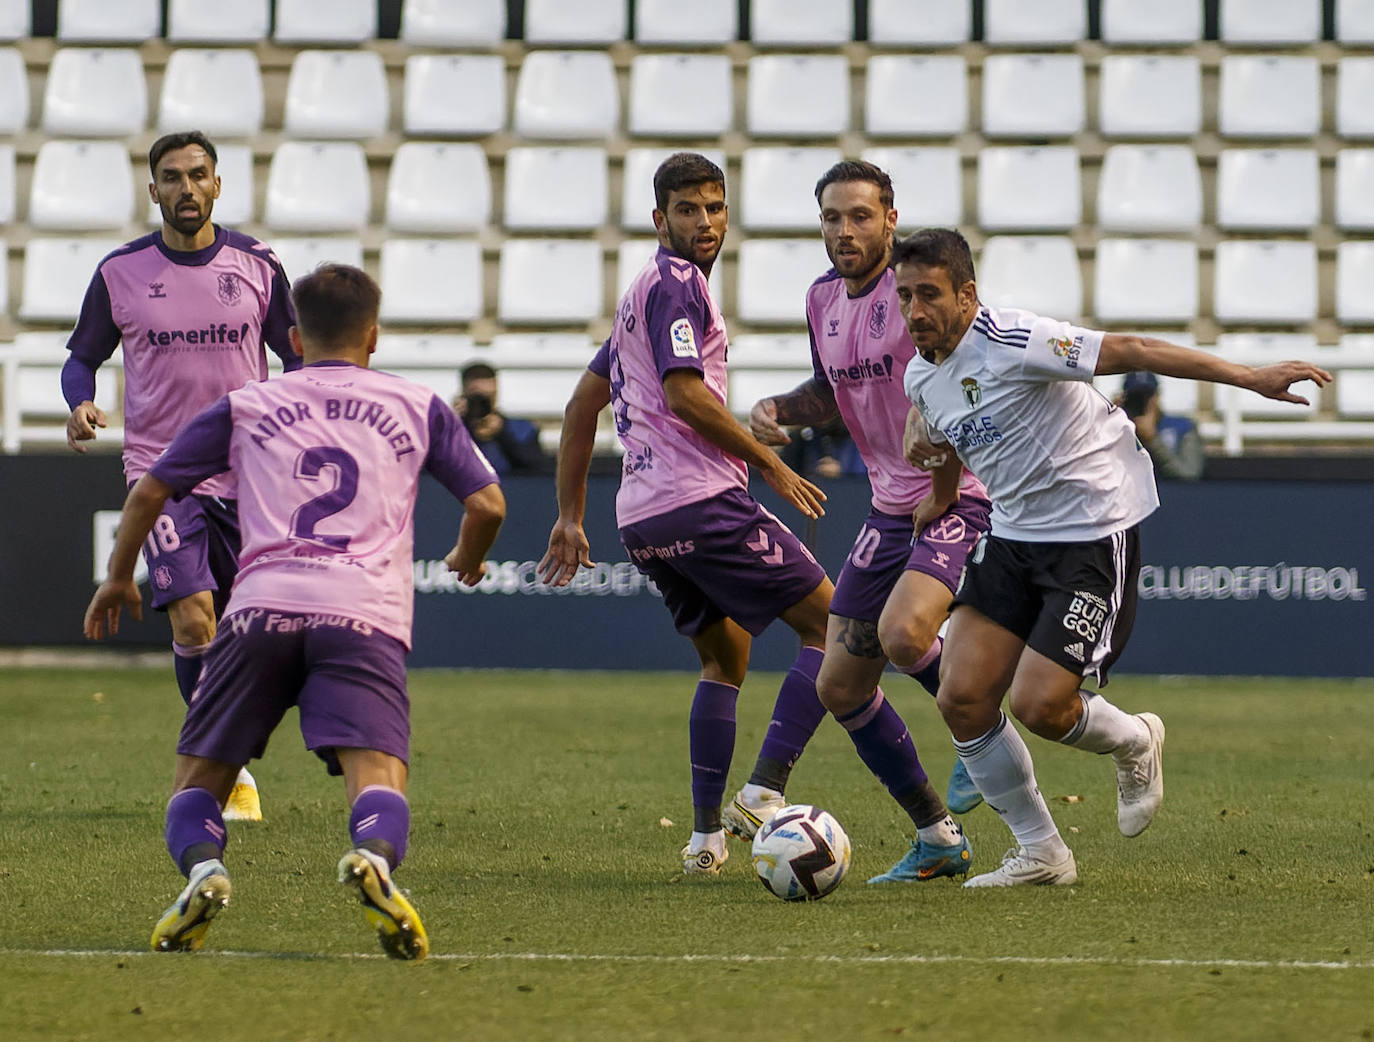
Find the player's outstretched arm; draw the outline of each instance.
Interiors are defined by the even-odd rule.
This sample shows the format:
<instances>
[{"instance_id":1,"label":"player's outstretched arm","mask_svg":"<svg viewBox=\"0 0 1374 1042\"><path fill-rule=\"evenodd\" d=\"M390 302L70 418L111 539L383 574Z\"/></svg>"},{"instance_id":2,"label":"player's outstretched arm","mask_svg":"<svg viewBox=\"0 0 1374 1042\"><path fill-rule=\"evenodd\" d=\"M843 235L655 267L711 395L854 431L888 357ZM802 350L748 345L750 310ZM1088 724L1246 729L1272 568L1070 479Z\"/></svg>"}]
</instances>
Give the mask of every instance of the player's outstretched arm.
<instances>
[{"instance_id":1,"label":"player's outstretched arm","mask_svg":"<svg viewBox=\"0 0 1374 1042\"><path fill-rule=\"evenodd\" d=\"M85 453L87 448L78 442L93 440L97 437L96 428L105 428L107 424L107 415L92 402L88 400L80 402L72 411L66 425L66 437L68 446L76 452Z\"/></svg>"},{"instance_id":2,"label":"player's outstretched arm","mask_svg":"<svg viewBox=\"0 0 1374 1042\"><path fill-rule=\"evenodd\" d=\"M771 446L787 445L791 440L783 426L816 426L834 419L839 413L833 390L829 385L813 377L789 392L762 399L753 406L750 415L750 431L760 443Z\"/></svg>"},{"instance_id":3,"label":"player's outstretched arm","mask_svg":"<svg viewBox=\"0 0 1374 1042\"><path fill-rule=\"evenodd\" d=\"M582 374L565 410L556 469L556 486L559 514L551 530L547 550L536 568L543 582L557 587L566 586L575 576L579 566L591 566L589 544L582 526L585 514L587 477L593 452L598 416L611 400L610 381L588 370Z\"/></svg>"},{"instance_id":4,"label":"player's outstretched arm","mask_svg":"<svg viewBox=\"0 0 1374 1042\"><path fill-rule=\"evenodd\" d=\"M771 450L759 444L738 422L706 386L700 372L694 369L674 369L663 378L668 405L675 415L704 438L726 452L754 466L774 490L807 517L817 518L825 514L822 504L827 497L821 489L792 470Z\"/></svg>"},{"instance_id":5,"label":"player's outstretched arm","mask_svg":"<svg viewBox=\"0 0 1374 1042\"><path fill-rule=\"evenodd\" d=\"M1225 360L1213 354L1149 337L1108 333L1104 337L1095 372L1099 375L1144 370L1167 376L1234 385L1251 390L1266 397L1298 404L1309 404L1307 399L1288 390L1293 383L1310 380L1320 387L1332 382L1331 373L1304 361L1286 361L1260 367L1253 367Z\"/></svg>"},{"instance_id":6,"label":"player's outstretched arm","mask_svg":"<svg viewBox=\"0 0 1374 1042\"><path fill-rule=\"evenodd\" d=\"M505 498L499 484L493 483L480 488L463 499L464 513L457 542L445 558L445 564L465 585L474 586L486 575L486 558L497 536L506 514Z\"/></svg>"},{"instance_id":7,"label":"player's outstretched arm","mask_svg":"<svg viewBox=\"0 0 1374 1042\"><path fill-rule=\"evenodd\" d=\"M142 617L141 594L133 578L134 569L141 546L146 539L172 490L170 486L149 474L144 474L135 484L126 497L114 546L107 567L107 577L97 589L86 610L83 622L83 633L89 639L97 640L108 634L118 633L121 607L127 605L133 618L140 622Z\"/></svg>"}]
</instances>

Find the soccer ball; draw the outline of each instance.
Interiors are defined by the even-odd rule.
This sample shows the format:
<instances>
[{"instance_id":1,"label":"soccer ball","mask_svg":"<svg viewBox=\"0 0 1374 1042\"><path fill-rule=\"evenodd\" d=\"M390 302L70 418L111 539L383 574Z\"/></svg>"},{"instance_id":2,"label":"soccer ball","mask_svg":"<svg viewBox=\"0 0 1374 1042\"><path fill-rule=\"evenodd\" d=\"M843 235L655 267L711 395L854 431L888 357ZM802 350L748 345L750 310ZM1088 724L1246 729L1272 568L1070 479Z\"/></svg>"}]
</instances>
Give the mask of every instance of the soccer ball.
<instances>
[{"instance_id":1,"label":"soccer ball","mask_svg":"<svg viewBox=\"0 0 1374 1042\"><path fill-rule=\"evenodd\" d=\"M764 887L779 898L788 901L818 900L833 891L843 879L849 867L851 850L847 834L831 814L815 806L795 804L783 807L758 830L752 844L752 861L756 872Z\"/></svg>"}]
</instances>

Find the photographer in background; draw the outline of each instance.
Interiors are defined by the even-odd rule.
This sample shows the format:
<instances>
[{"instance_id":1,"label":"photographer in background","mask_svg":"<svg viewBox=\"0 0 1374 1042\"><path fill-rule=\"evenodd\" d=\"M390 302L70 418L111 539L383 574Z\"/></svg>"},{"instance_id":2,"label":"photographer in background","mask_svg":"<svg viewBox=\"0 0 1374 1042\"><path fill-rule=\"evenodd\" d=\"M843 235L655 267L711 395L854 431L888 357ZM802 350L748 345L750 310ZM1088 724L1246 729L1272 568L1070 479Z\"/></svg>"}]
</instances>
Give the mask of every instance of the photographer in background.
<instances>
[{"instance_id":1,"label":"photographer in background","mask_svg":"<svg viewBox=\"0 0 1374 1042\"><path fill-rule=\"evenodd\" d=\"M538 426L530 420L505 416L497 407L497 378L495 370L486 363L474 362L460 370L460 393L453 403L454 410L462 419L471 436L498 474L538 474L551 472L549 461L540 447Z\"/></svg>"},{"instance_id":2,"label":"photographer in background","mask_svg":"<svg viewBox=\"0 0 1374 1042\"><path fill-rule=\"evenodd\" d=\"M1191 419L1163 414L1157 375L1151 372L1135 371L1125 375L1119 403L1126 415L1134 423L1138 439L1150 454L1156 475L1161 479L1195 480L1201 477L1204 460L1203 446L1195 424Z\"/></svg>"}]
</instances>

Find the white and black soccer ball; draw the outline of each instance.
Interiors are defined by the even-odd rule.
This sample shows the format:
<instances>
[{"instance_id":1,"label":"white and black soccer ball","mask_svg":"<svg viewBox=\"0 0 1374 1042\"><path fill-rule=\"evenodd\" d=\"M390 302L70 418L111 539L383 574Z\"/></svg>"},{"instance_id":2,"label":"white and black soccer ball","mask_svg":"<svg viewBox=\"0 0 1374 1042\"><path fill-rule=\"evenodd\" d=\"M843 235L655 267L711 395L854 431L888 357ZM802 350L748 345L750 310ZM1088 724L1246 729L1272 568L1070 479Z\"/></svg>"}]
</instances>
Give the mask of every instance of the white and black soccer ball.
<instances>
[{"instance_id":1,"label":"white and black soccer ball","mask_svg":"<svg viewBox=\"0 0 1374 1042\"><path fill-rule=\"evenodd\" d=\"M795 804L783 807L758 830L753 841L752 860L756 872L764 887L779 898L788 901L818 900L835 890L847 872L851 856L850 840L844 830L831 814L815 806Z\"/></svg>"}]
</instances>

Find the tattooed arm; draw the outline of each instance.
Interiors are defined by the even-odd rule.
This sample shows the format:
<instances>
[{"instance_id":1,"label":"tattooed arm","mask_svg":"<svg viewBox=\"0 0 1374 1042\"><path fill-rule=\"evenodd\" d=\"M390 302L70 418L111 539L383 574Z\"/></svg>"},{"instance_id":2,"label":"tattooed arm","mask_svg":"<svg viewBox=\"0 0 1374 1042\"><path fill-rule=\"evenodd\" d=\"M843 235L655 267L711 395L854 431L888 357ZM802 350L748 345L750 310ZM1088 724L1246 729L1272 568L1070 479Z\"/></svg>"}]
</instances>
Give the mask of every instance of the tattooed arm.
<instances>
[{"instance_id":1,"label":"tattooed arm","mask_svg":"<svg viewBox=\"0 0 1374 1042\"><path fill-rule=\"evenodd\" d=\"M779 446L789 444L790 438L782 426L817 426L838 417L838 410L832 386L814 377L789 392L760 400L753 407L750 414L750 429L755 439L766 445Z\"/></svg>"}]
</instances>

